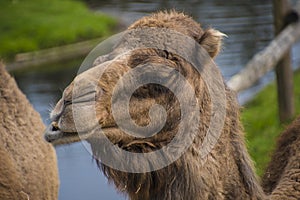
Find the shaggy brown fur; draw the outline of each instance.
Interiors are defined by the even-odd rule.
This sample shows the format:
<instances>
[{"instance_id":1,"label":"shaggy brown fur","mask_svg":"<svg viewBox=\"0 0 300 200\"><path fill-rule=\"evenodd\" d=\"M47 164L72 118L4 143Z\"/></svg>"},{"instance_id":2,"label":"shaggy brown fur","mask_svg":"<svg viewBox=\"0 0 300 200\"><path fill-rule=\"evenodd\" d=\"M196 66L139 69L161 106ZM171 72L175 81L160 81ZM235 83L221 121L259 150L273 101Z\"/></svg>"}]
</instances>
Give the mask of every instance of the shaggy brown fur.
<instances>
[{"instance_id":1,"label":"shaggy brown fur","mask_svg":"<svg viewBox=\"0 0 300 200\"><path fill-rule=\"evenodd\" d=\"M212 114L211 101L206 84L201 76L189 63L179 56L165 50L149 49L141 49L133 51L128 55L113 60L103 74L100 80L97 79L102 66L97 66L79 75L76 79L80 84L75 88L73 82L64 92L63 97L56 106L51 115L53 122L45 134L47 140L55 144L62 144L81 140L76 132L75 123L72 115L73 109L72 104L76 105L80 102L80 107L78 111L83 116L89 108L90 102L95 100L97 122L81 118L83 128L86 132L81 134L81 138L85 138L90 143L99 167L109 179L116 185L117 189L129 195L130 199L237 199L267 199L254 173L253 165L245 146L243 130L240 123L239 114L239 106L234 93L226 88L226 117L224 126L218 142L207 156L204 165L201 156L200 147L209 127ZM98 161L108 156L112 159L118 159L118 153L110 152L95 126L99 123L105 135L112 143L125 150L132 152L149 152L159 149L169 143L174 137L177 132L180 119L180 109L178 101L170 91L162 86L154 84L148 84L135 91L130 100L130 113L132 118L138 125L145 126L150 122L148 114L150 107L154 104L159 104L165 107L167 115L167 121L161 132L152 137L140 138L128 135L118 128L112 115L111 106L111 99L113 90L117 82L125 73L139 65L150 63L160 63L179 71L192 86L198 99L201 124L192 121L187 125L193 127L196 135L192 144L180 158L165 168L147 173L129 173L116 170L109 167ZM220 50L223 34L213 29L203 30L200 25L184 14L175 12L161 12L142 18L128 28L135 29L146 27L155 27L166 28L180 32L194 39L205 49L212 58L217 55ZM132 160L132 167L151 165L151 163L142 163L138 160ZM98 87L92 91L87 92L88 85L87 80L91 81ZM109 63L104 59L99 59L96 63ZM171 74L169 84L176 84ZM84 102L78 100L85 96L90 98ZM96 99L88 97L90 93L95 93Z\"/></svg>"},{"instance_id":2,"label":"shaggy brown fur","mask_svg":"<svg viewBox=\"0 0 300 200\"><path fill-rule=\"evenodd\" d=\"M284 199L295 200L300 198L300 164L299 160L300 156L300 115L280 136L277 142L277 147L275 151L264 175L262 184L264 191L268 194L272 194L272 199Z\"/></svg>"},{"instance_id":3,"label":"shaggy brown fur","mask_svg":"<svg viewBox=\"0 0 300 200\"><path fill-rule=\"evenodd\" d=\"M55 152L52 146L46 143L43 139L41 133L45 128L38 113L32 107L24 95L19 90L13 78L5 71L4 66L0 63L0 162L0 199L7 200L54 200L58 198L58 173Z\"/></svg>"}]
</instances>

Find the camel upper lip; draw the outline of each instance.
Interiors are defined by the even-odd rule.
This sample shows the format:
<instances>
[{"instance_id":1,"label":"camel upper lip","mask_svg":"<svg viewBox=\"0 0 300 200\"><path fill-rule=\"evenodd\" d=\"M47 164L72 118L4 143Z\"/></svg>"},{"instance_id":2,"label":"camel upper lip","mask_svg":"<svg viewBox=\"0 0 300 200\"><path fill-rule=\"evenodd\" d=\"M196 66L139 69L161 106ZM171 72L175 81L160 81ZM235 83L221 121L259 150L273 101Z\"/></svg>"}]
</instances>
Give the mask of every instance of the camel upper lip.
<instances>
[{"instance_id":1,"label":"camel upper lip","mask_svg":"<svg viewBox=\"0 0 300 200\"><path fill-rule=\"evenodd\" d=\"M44 138L47 142L52 143L59 140L64 138L78 136L78 133L76 132L64 132L58 129L52 128L54 127L50 124L46 129L44 132Z\"/></svg>"}]
</instances>

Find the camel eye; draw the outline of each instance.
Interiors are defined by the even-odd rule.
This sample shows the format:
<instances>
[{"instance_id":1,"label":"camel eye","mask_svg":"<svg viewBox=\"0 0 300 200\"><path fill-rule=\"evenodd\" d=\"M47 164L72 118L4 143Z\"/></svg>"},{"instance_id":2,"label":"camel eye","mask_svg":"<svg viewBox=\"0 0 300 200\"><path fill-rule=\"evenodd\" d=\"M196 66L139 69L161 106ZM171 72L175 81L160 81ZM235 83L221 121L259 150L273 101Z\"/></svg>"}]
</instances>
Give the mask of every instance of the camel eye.
<instances>
[{"instance_id":1,"label":"camel eye","mask_svg":"<svg viewBox=\"0 0 300 200\"><path fill-rule=\"evenodd\" d=\"M64 100L63 102L64 106L66 106L72 104L72 101L68 100Z\"/></svg>"},{"instance_id":2,"label":"camel eye","mask_svg":"<svg viewBox=\"0 0 300 200\"><path fill-rule=\"evenodd\" d=\"M93 90L91 91L85 91L85 93L79 94L75 96L73 96L73 98L72 102L75 103L79 103L86 102L95 101L95 98L97 94L97 91Z\"/></svg>"}]
</instances>

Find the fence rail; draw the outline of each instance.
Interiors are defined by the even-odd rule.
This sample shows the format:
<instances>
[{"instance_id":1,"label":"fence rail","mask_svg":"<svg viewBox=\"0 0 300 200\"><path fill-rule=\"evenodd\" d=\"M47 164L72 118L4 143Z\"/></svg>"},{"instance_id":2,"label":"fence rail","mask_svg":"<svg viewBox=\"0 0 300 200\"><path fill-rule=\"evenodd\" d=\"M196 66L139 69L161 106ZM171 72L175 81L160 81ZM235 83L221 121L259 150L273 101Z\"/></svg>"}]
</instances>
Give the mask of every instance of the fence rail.
<instances>
[{"instance_id":1,"label":"fence rail","mask_svg":"<svg viewBox=\"0 0 300 200\"><path fill-rule=\"evenodd\" d=\"M7 67L8 71L29 66L33 66L40 65L47 63L55 62L72 59L72 58L87 55L99 42L103 41L103 38L98 38L94 39L82 42L79 42L75 44L71 44L63 46L51 48L33 52L23 53L17 54L13 63L9 63L8 62Z\"/></svg>"},{"instance_id":2,"label":"fence rail","mask_svg":"<svg viewBox=\"0 0 300 200\"><path fill-rule=\"evenodd\" d=\"M234 75L227 83L230 88L238 92L249 88L250 87L268 72L272 70L284 55L300 37L300 22L291 24L286 27L267 47L255 55L238 74Z\"/></svg>"},{"instance_id":3,"label":"fence rail","mask_svg":"<svg viewBox=\"0 0 300 200\"><path fill-rule=\"evenodd\" d=\"M293 84L292 68L290 65L290 50L293 44L300 39L300 24L299 20L300 12L300 0L298 1L294 11L298 21L289 25L284 28L284 22L286 15L290 10L288 0L273 0L274 18L275 32L276 36L267 47L255 55L238 74L234 75L227 83L230 88L238 92L249 88L268 72L276 67L277 84L279 115L280 122L283 122L293 117L294 113Z\"/></svg>"}]
</instances>

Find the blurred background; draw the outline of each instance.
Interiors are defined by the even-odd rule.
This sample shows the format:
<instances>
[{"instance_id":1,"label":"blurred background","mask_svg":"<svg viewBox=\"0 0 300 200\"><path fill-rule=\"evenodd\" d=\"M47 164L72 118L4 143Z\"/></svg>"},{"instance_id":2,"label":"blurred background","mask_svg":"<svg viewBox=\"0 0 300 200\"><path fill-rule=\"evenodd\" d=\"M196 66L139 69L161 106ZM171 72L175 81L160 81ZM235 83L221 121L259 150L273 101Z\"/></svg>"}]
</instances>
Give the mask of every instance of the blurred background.
<instances>
[{"instance_id":1,"label":"blurred background","mask_svg":"<svg viewBox=\"0 0 300 200\"><path fill-rule=\"evenodd\" d=\"M226 80L242 69L245 65L256 53L264 48L274 37L272 10L272 1L244 0L225 1L221 0L198 0L187 1L179 0L167 1L163 0L157 1L111 0L82 0L42 1L32 0L21 1L15 0L2 0L0 4L0 56L7 63L14 62L15 54L73 43L99 37L106 37L124 29L124 27L141 17L156 11L167 9L174 9L190 15L204 27L212 27L226 34L229 38L225 38L223 50L216 59L216 63L220 68ZM112 184L108 184L106 179L97 168L95 164L82 142L56 148L60 175L60 187L59 200L78 200L87 199L91 200L102 199L126 199L120 194L116 193ZM49 111L61 96L63 90L71 81L75 77L84 57L77 57L68 61L29 67L11 71L21 89L42 117L45 123L49 125ZM265 85L274 79L273 71L264 77L251 88L239 94L239 100L242 105L250 99ZM292 47L292 62L295 69L300 65L300 42Z\"/></svg>"}]
</instances>

